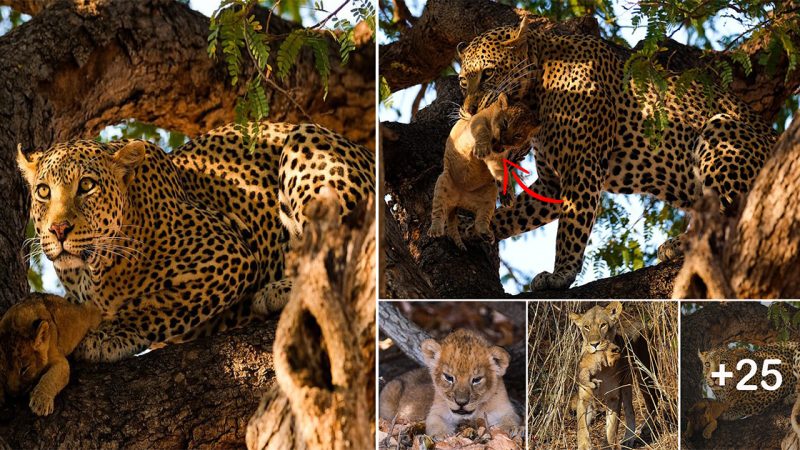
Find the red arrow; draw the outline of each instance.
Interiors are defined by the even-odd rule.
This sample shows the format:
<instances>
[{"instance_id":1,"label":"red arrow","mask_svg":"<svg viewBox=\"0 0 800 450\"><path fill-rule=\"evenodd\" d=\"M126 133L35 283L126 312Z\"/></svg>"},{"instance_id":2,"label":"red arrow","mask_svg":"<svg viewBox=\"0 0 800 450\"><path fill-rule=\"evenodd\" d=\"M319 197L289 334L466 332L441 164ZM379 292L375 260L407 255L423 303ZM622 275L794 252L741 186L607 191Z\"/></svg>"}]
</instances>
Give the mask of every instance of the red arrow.
<instances>
[{"instance_id":1,"label":"red arrow","mask_svg":"<svg viewBox=\"0 0 800 450\"><path fill-rule=\"evenodd\" d=\"M510 165L528 175L529 171L514 163L506 159L503 159L504 170L503 189L503 194L505 195L508 187L509 173L513 176L517 183L521 186L523 190L531 196L543 202L558 204L563 203L563 200L543 196L533 191L523 183L516 172L512 172Z\"/></svg>"}]
</instances>

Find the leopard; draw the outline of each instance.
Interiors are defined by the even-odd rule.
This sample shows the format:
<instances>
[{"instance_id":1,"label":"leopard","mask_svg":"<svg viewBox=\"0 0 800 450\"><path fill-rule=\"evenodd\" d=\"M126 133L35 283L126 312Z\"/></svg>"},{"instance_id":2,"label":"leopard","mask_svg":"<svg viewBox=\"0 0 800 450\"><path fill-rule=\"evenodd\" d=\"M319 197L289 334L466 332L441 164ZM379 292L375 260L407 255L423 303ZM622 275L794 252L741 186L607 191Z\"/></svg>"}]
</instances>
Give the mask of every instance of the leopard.
<instances>
[{"instance_id":1,"label":"leopard","mask_svg":"<svg viewBox=\"0 0 800 450\"><path fill-rule=\"evenodd\" d=\"M314 123L260 122L258 126L229 124L201 134L170 153L147 141L126 139L108 142L80 139L58 143L44 150L24 151L19 147L17 162L30 191L30 212L39 249L50 260L70 302L94 304L101 311L102 323L84 337L75 352L75 358L93 361L114 361L135 355L157 345L182 342L243 325L279 312L287 300L293 281L285 275L285 255L291 251L292 236L302 232L305 205L323 188L335 194L343 217L375 193L374 152ZM244 129L258 129L257 135L245 135Z\"/></svg>"},{"instance_id":2,"label":"leopard","mask_svg":"<svg viewBox=\"0 0 800 450\"><path fill-rule=\"evenodd\" d=\"M549 204L521 193L512 206L498 208L491 223L496 240L509 238L558 220L554 269L537 274L529 284L533 290L570 288L583 266L584 255L604 192L650 195L691 215L692 209L704 195L717 197L720 214L734 214L771 152L777 135L770 125L734 94L717 85L706 86L711 94L706 96L701 82L679 83L680 73L667 73L663 95L651 88L639 97L635 78L624 76L627 53L596 36L554 33L530 26L530 20L523 18L518 25L496 27L474 37L458 54L460 62L459 81L464 97L462 108L466 113L475 113L489 98L505 92L510 102L526 102L540 126L534 136L533 154L538 178L529 186L534 192L563 201ZM675 260L683 255L686 240L684 233L660 245L657 255L661 261ZM657 95L666 117L666 125L656 134L651 132Z\"/></svg>"},{"instance_id":3,"label":"leopard","mask_svg":"<svg viewBox=\"0 0 800 450\"><path fill-rule=\"evenodd\" d=\"M14 396L30 391L29 407L36 415L45 416L53 413L55 398L69 382L70 368L67 358L90 329L98 326L101 320L100 311L92 304L74 304L59 296L48 294L31 293L26 298L10 307L0 320L0 340L5 348L2 366L4 371L3 384L0 389Z\"/></svg>"},{"instance_id":4,"label":"leopard","mask_svg":"<svg viewBox=\"0 0 800 450\"><path fill-rule=\"evenodd\" d=\"M436 181L432 205L432 222L428 232L429 237L440 237L446 233L460 250L467 251L460 234L456 208L460 207L475 213L475 233L492 243L494 236L489 229L498 196L498 187L503 181L505 166L503 159L520 159L517 155L526 153L535 126L529 121L530 111L523 105L509 105L505 95L501 93L496 101L473 116L460 118L453 127L447 140L443 161L443 171Z\"/></svg>"},{"instance_id":5,"label":"leopard","mask_svg":"<svg viewBox=\"0 0 800 450\"><path fill-rule=\"evenodd\" d=\"M786 341L764 345L752 350L741 347L730 348L726 346L721 346L704 351L698 351L698 357L702 365L703 379L714 394L714 399L704 398L693 404L689 411L689 418L687 430L703 430L702 434L705 439L710 439L718 425L718 420L731 421L750 416L762 414L773 405L782 401L791 402L796 400L798 373L800 365L800 342ZM755 391L738 390L737 385L748 372L748 366L742 366L741 370L736 370L739 360L750 359L755 362L757 368L761 368L766 359L778 359L781 363L768 366L781 374L782 381L780 386L774 390L761 389L760 381L770 384L776 384L776 378L770 375L766 377L759 375L760 370L747 383L759 386ZM733 372L733 377L725 379L723 386L722 379L713 375L721 370L722 364L727 371ZM797 413L793 411L792 418L793 428Z\"/></svg>"},{"instance_id":6,"label":"leopard","mask_svg":"<svg viewBox=\"0 0 800 450\"><path fill-rule=\"evenodd\" d=\"M501 346L492 345L480 332L462 328L453 331L441 340L426 339L419 345L426 367L413 370L388 383L381 392L379 413L381 417L391 420L399 416L412 420L424 417L426 434L439 441L455 433L459 424L483 418L489 427L496 427L510 434L519 432L521 418L510 401L502 378L510 362L510 355Z\"/></svg>"}]
</instances>

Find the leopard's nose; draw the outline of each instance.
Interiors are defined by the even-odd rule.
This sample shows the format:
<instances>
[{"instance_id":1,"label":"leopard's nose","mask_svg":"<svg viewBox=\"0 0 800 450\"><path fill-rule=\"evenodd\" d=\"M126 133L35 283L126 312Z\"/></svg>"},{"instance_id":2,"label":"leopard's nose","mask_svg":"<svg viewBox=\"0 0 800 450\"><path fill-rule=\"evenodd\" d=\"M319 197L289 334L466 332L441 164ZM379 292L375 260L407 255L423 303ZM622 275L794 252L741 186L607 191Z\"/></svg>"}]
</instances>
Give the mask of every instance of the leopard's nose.
<instances>
[{"instance_id":1,"label":"leopard's nose","mask_svg":"<svg viewBox=\"0 0 800 450\"><path fill-rule=\"evenodd\" d=\"M49 228L49 231L55 235L58 241L63 243L66 239L68 234L74 227L70 222L66 221L61 222L52 224Z\"/></svg>"}]
</instances>

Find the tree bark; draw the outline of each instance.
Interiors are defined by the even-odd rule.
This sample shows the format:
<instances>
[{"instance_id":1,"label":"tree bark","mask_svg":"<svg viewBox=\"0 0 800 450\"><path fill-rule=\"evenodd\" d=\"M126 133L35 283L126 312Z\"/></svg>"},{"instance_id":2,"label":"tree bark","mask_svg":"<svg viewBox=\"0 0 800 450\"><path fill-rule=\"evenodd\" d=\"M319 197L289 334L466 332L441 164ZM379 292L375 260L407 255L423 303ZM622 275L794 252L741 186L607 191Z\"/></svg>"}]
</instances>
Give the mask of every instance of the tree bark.
<instances>
[{"instance_id":1,"label":"tree bark","mask_svg":"<svg viewBox=\"0 0 800 450\"><path fill-rule=\"evenodd\" d=\"M464 100L454 77L441 77L442 71L453 63L458 43L469 41L482 32L497 26L518 23L520 14L526 14L509 6L487 1L447 0L431 0L411 28L401 33L398 41L381 46L380 71L392 90L435 81L438 98L407 124L385 122L381 125L393 135L382 146L385 175L382 194L390 196L391 217L387 217L386 240L390 243L384 257L395 266L385 274L386 287L384 295L390 298L416 298L430 295L429 285L437 298L507 298L499 279L498 246L474 242L463 253L445 239L429 239L426 234L429 227L433 187L442 169L441 163L445 144L456 109ZM800 86L800 71L793 71L787 79L788 61L781 59L772 72L755 62L764 51L764 42L748 42L743 47L753 62L753 73L747 77L737 69L729 89L766 120L771 122L786 98ZM672 294L674 281L680 269L680 262L664 264L568 290L524 293L521 298L669 298ZM761 291L749 287L747 297L754 297L753 293L765 293L771 278L781 278L786 285L796 278L783 271L797 256L797 231L786 226L780 229L780 239L769 238L777 215L789 219L799 210L786 195L778 202L780 210L772 206L777 199L761 199L760 205L769 205L769 215L754 210L747 214L760 214L773 223L764 223L757 232L747 229L749 246L773 246L776 256L765 260L760 254L737 261L739 273L748 274L755 263L766 270ZM704 63L700 50L669 40L662 44L667 50L659 55L660 62L669 70L680 72ZM528 14L533 22L532 27L540 27L553 33L599 35L597 24L591 17L556 23ZM788 175L795 166L780 159L763 170L764 183L782 181L784 189L799 176L773 177L777 165ZM622 59L631 54L631 50L609 43ZM766 266L776 258L783 258L781 268L769 271ZM710 59L729 59L728 52L711 53ZM409 258L404 258L397 242L404 242ZM800 34L794 33L790 38L800 47ZM792 274L800 269L800 264L792 264ZM398 285L409 281L410 288Z\"/></svg>"},{"instance_id":2,"label":"tree bark","mask_svg":"<svg viewBox=\"0 0 800 450\"><path fill-rule=\"evenodd\" d=\"M3 441L13 449L131 448L136 449L212 448L241 448L249 415L257 408L261 393L274 383L272 347L277 321L271 320L207 339L171 346L113 364L72 363L71 382L56 399L55 412L51 416L37 417L29 409L27 395L0 408L0 449Z\"/></svg>"},{"instance_id":3,"label":"tree bark","mask_svg":"<svg viewBox=\"0 0 800 450\"><path fill-rule=\"evenodd\" d=\"M733 342L742 342L760 345L778 341L778 333L770 323L767 314L767 307L757 302L704 303L701 309L691 314L682 316L681 321L681 409L683 416L695 402L704 397L702 390L703 382L702 368L697 354L698 350L706 350ZM682 448L689 449L701 448L710 450L725 449L781 448L781 442L788 434L792 433L789 419L792 405L779 402L763 414L734 421L720 421L719 426L710 440L704 440L701 435L690 441L683 438ZM790 329L790 340L800 340L800 332ZM742 430L758 430L758 433L747 433ZM684 418L682 422L685 430L686 422Z\"/></svg>"},{"instance_id":4,"label":"tree bark","mask_svg":"<svg viewBox=\"0 0 800 450\"><path fill-rule=\"evenodd\" d=\"M212 61L207 54L208 19L179 2L163 0L6 1L0 1L38 15L0 38L0 51L4 56L0 61L0 223L3 229L0 240L0 273L0 311L5 310L27 291L26 266L21 247L27 215L27 199L23 182L17 171L15 160L17 142L28 148L46 148L56 142L77 138L92 138L104 127L131 118L192 136L233 120L234 103L242 88L231 88L223 62ZM355 141L374 148L374 122L363 119L374 113L374 46L364 45L353 53L347 67L333 62L328 98L324 102L319 95L322 85L314 67L313 54L304 53L284 86L311 117L304 117L286 97L274 91L268 93L271 107L270 120L300 122L313 121L342 133ZM282 34L297 26L273 16L270 25L271 33Z\"/></svg>"},{"instance_id":5,"label":"tree bark","mask_svg":"<svg viewBox=\"0 0 800 450\"><path fill-rule=\"evenodd\" d=\"M275 342L275 366L279 389L269 393L250 422L247 439L248 449L320 448L331 449L370 448L374 445L375 427L374 403L375 393L374 369L375 365L375 270L376 242L374 205L356 212L353 222L339 227L338 202L334 199L323 199L305 210L309 219L290 274L295 280L305 280L293 287L290 300L282 312Z\"/></svg>"}]
</instances>

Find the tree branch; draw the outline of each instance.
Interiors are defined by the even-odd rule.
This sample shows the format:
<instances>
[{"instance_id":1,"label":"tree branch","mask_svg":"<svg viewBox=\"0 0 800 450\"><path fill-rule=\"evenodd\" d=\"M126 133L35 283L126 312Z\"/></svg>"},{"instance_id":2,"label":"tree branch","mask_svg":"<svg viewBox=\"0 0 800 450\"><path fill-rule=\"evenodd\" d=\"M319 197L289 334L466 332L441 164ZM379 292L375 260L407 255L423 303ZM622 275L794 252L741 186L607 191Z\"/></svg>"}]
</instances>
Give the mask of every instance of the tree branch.
<instances>
[{"instance_id":1,"label":"tree branch","mask_svg":"<svg viewBox=\"0 0 800 450\"><path fill-rule=\"evenodd\" d=\"M451 65L456 55L455 50L459 43L467 42L484 31L500 26L519 23L519 14L527 14L509 6L483 0L433 0L428 2L424 11L412 28L403 33L398 41L381 46L380 72L386 79L392 91L435 80L445 68ZM786 99L800 87L800 71L796 70L787 77L789 62L785 55L781 56L773 71L755 62L764 53L768 43L765 39L747 41L740 47L751 57L753 71L748 77L737 63L731 64L735 69L730 89L766 120L772 122ZM684 45L667 38L661 45L669 50L658 55L659 60L667 69L680 72L720 58L732 63L729 52L710 52L711 58L699 58L704 53L696 48ZM598 25L593 18L587 17L556 23L544 18L528 14L533 22L531 27L539 27L559 33L599 35ZM610 43L624 61L629 56L631 51ZM795 47L800 47L800 33L796 32L790 35Z\"/></svg>"},{"instance_id":2,"label":"tree branch","mask_svg":"<svg viewBox=\"0 0 800 450\"><path fill-rule=\"evenodd\" d=\"M0 409L0 434L11 448L50 448L56 443L66 448L98 448L123 446L129 448L157 448L240 447L244 440L247 418L257 406L260 393L273 382L272 347L276 321L272 320L206 339L171 346L113 364L72 363L71 384L57 397L54 415L39 418L29 410L27 397L16 400Z\"/></svg>"}]
</instances>

